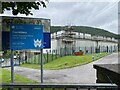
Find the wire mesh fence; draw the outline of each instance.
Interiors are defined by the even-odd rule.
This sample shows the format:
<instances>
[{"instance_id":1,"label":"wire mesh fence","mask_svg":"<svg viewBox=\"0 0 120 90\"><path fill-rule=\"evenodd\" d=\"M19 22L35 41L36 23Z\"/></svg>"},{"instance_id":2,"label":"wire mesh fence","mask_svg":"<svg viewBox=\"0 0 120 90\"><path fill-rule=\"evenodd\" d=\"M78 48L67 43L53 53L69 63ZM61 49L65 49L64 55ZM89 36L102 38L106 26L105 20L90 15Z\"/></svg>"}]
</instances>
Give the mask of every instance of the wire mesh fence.
<instances>
[{"instance_id":1,"label":"wire mesh fence","mask_svg":"<svg viewBox=\"0 0 120 90\"><path fill-rule=\"evenodd\" d=\"M108 46L106 47L102 47L98 46L100 47L66 47L54 50L45 50L43 54L44 64L47 63L52 62L50 61L57 60L59 58L66 56L72 56L70 55L75 56L79 56L87 54L92 54L92 57L91 57L93 60L98 57L98 58L101 57L102 57L102 53L110 54L114 52L117 52L117 47ZM26 54L25 52L25 57L23 57L25 58L21 57L20 61L23 65L24 63L31 64L40 64L40 52L34 52L30 53L32 52L27 52Z\"/></svg>"},{"instance_id":2,"label":"wire mesh fence","mask_svg":"<svg viewBox=\"0 0 120 90\"><path fill-rule=\"evenodd\" d=\"M47 63L52 62L50 61L57 60L59 58L61 58L65 56L79 56L87 54L92 54L91 58L93 59L91 60L96 60L94 59L99 58L103 56L102 52L103 53L110 54L110 53L117 52L118 50L118 48L113 46L108 46L104 47L106 46L92 47L66 47L65 45L65 47L57 49L52 50L48 49L50 50L44 50L43 57L44 64ZM40 64L40 53L39 49L36 53L36 50L25 50L23 51L14 51L14 65L27 64ZM0 60L3 60L2 66L10 66L10 52L8 49L7 53L5 50L3 56L3 58L2 56Z\"/></svg>"}]
</instances>

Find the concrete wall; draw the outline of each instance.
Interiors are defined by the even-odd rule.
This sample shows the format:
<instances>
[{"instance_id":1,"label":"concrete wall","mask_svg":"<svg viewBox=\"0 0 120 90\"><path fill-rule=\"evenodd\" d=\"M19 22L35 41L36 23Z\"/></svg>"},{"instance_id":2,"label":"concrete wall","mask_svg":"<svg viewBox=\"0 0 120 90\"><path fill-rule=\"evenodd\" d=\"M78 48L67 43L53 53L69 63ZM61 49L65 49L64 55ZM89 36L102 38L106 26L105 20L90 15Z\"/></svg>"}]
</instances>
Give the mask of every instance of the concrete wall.
<instances>
[{"instance_id":1,"label":"concrete wall","mask_svg":"<svg viewBox=\"0 0 120 90\"><path fill-rule=\"evenodd\" d=\"M83 50L81 51L87 52L84 50L88 50L88 52L91 52L91 48L92 49L92 53L93 51L94 53L97 46L99 47L100 45L100 51L104 51L103 50L107 48L105 47L109 47L110 51L112 48L112 51L117 50L117 43L109 42L103 42L101 41L97 43L96 41L85 40L79 39L75 39L75 42L70 44L64 44L66 43L62 42L62 39L51 39L51 49L45 49L44 48L44 52L45 54L46 50L50 51L49 50L53 51L51 50L57 50L57 54L58 53L60 52L60 48L66 48L64 47L71 48L73 47L75 50L76 51Z\"/></svg>"}]
</instances>

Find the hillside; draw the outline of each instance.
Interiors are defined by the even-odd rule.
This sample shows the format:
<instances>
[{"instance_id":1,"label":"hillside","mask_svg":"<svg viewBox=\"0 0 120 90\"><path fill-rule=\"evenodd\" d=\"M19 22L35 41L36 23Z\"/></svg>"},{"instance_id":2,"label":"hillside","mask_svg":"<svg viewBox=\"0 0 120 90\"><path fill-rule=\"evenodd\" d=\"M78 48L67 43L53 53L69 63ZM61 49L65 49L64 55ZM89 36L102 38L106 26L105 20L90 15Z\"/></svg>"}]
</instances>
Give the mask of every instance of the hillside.
<instances>
[{"instance_id":1,"label":"hillside","mask_svg":"<svg viewBox=\"0 0 120 90\"><path fill-rule=\"evenodd\" d=\"M105 36L109 37L113 37L118 38L118 35L110 32L103 29L96 28L84 26L72 26L73 30L74 31L82 33L87 33L93 35ZM65 28L61 26L51 26L51 33L53 33L61 30Z\"/></svg>"}]
</instances>

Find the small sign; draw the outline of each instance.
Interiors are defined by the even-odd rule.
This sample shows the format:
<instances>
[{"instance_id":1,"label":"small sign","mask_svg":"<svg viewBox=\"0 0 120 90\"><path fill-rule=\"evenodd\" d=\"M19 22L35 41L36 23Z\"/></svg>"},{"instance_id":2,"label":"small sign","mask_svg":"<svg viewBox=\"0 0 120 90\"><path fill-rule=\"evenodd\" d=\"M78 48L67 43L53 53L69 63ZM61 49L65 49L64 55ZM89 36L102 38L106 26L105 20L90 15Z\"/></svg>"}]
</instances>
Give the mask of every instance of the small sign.
<instances>
[{"instance_id":1,"label":"small sign","mask_svg":"<svg viewBox=\"0 0 120 90\"><path fill-rule=\"evenodd\" d=\"M43 35L43 26L41 25L24 24L11 24L10 27L10 49L13 50L28 49L39 49L43 48L44 41L43 38L44 38Z\"/></svg>"},{"instance_id":2,"label":"small sign","mask_svg":"<svg viewBox=\"0 0 120 90\"><path fill-rule=\"evenodd\" d=\"M51 48L51 37L49 32L45 32L43 33L44 37L44 48Z\"/></svg>"},{"instance_id":3,"label":"small sign","mask_svg":"<svg viewBox=\"0 0 120 90\"><path fill-rule=\"evenodd\" d=\"M40 20L42 21L43 28L44 42L44 49L51 48L51 41L50 28L50 20L48 19L49 20L45 19Z\"/></svg>"}]
</instances>

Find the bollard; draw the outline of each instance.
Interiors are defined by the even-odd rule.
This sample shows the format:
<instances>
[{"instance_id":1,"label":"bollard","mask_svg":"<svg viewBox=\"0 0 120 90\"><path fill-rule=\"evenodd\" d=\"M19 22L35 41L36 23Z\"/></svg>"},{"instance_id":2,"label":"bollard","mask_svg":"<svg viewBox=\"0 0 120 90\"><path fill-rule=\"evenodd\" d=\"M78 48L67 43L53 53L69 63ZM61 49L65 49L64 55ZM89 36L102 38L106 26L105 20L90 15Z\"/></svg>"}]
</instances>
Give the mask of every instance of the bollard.
<instances>
[{"instance_id":1,"label":"bollard","mask_svg":"<svg viewBox=\"0 0 120 90\"><path fill-rule=\"evenodd\" d=\"M94 61L94 55L92 55L92 61Z\"/></svg>"},{"instance_id":2,"label":"bollard","mask_svg":"<svg viewBox=\"0 0 120 90\"><path fill-rule=\"evenodd\" d=\"M100 59L102 57L102 53L100 53Z\"/></svg>"}]
</instances>

